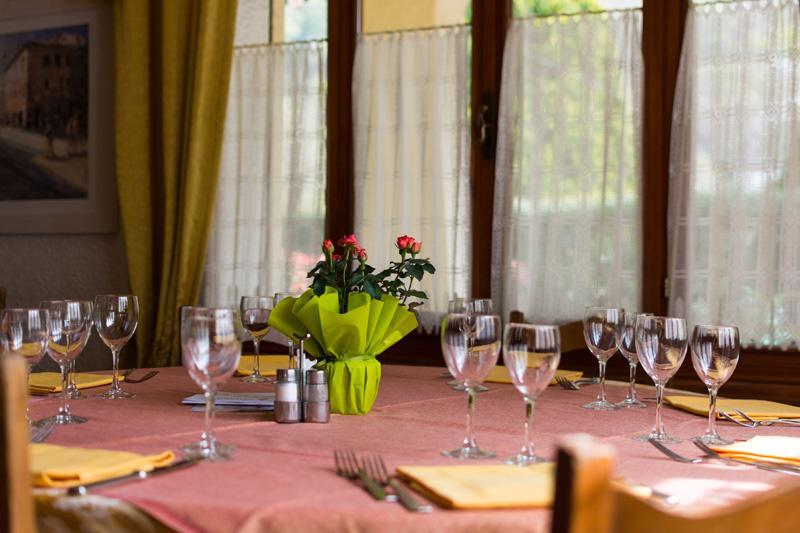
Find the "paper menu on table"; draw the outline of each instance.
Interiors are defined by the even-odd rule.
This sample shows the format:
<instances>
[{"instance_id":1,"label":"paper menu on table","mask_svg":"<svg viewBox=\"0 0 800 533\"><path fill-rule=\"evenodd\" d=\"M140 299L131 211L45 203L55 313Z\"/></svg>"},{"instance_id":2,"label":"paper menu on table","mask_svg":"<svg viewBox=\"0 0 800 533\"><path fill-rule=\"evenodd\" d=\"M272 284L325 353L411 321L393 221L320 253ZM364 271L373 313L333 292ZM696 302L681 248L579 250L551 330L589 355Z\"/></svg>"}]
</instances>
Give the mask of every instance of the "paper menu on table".
<instances>
[{"instance_id":1,"label":"paper menu on table","mask_svg":"<svg viewBox=\"0 0 800 533\"><path fill-rule=\"evenodd\" d=\"M242 393L220 392L216 394L215 405L220 406L243 406L274 407L275 396L275 392L255 393ZM205 405L205 399L203 394L196 394L182 399L182 404L191 405Z\"/></svg>"}]
</instances>

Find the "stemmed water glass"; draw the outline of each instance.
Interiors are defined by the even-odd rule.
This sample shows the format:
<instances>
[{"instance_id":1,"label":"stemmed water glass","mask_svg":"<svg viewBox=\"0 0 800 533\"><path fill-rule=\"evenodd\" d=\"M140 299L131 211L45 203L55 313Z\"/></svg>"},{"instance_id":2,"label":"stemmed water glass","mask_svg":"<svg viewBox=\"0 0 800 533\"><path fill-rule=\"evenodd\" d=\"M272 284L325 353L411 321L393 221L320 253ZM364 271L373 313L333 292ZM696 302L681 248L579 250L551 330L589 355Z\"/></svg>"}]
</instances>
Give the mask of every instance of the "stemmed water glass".
<instances>
[{"instance_id":1,"label":"stemmed water glass","mask_svg":"<svg viewBox=\"0 0 800 533\"><path fill-rule=\"evenodd\" d=\"M75 361L70 361L68 365L68 380L67 393L69 399L81 399L82 397L81 393L76 384L76 366ZM52 305L58 302L62 302L65 300L45 300L40 302L40 309L47 309Z\"/></svg>"},{"instance_id":2,"label":"stemmed water glass","mask_svg":"<svg viewBox=\"0 0 800 533\"><path fill-rule=\"evenodd\" d=\"M295 354L294 349L295 345L292 338L284 335L287 340L288 347L289 353L289 368L296 368L297 364L295 360ZM293 293L287 292L278 292L273 296L274 306L277 306L282 300L298 296Z\"/></svg>"},{"instance_id":3,"label":"stemmed water glass","mask_svg":"<svg viewBox=\"0 0 800 533\"><path fill-rule=\"evenodd\" d=\"M260 367L260 343L263 338L269 332L268 319L274 302L272 297L258 296L243 296L240 303L241 321L243 327L253 341L254 345L254 363L253 370L251 374L242 378L242 381L253 383L270 382L271 380L261 374Z\"/></svg>"},{"instance_id":4,"label":"stemmed water glass","mask_svg":"<svg viewBox=\"0 0 800 533\"><path fill-rule=\"evenodd\" d=\"M200 458L212 461L224 461L232 458L233 446L217 442L213 429L213 421L215 410L215 399L218 387L229 379L238 367L241 351L241 344L238 338L236 326L236 312L231 309L222 309L187 307L182 310L181 325L181 339L183 360L190 376L202 389L205 397L205 425L200 441L181 448L188 458Z\"/></svg>"},{"instance_id":5,"label":"stemmed water glass","mask_svg":"<svg viewBox=\"0 0 800 533\"><path fill-rule=\"evenodd\" d=\"M521 324L513 323L506 325L503 340L503 356L505 365L515 387L523 396L526 412L524 427L524 442L521 451L515 456L505 462L522 466L544 461L536 454L531 434L531 427L536 400L551 382L556 372L560 358L560 335L558 326Z\"/></svg>"},{"instance_id":6,"label":"stemmed water glass","mask_svg":"<svg viewBox=\"0 0 800 533\"><path fill-rule=\"evenodd\" d=\"M29 379L32 368L41 361L45 353L48 336L49 318L49 311L41 309L31 309L11 308L3 311L0 320L0 337L2 337L2 346L10 353L24 357L27 364L27 375ZM30 423L29 410L26 410L26 417Z\"/></svg>"},{"instance_id":7,"label":"stemmed water glass","mask_svg":"<svg viewBox=\"0 0 800 533\"><path fill-rule=\"evenodd\" d=\"M712 445L730 445L733 441L721 437L716 430L716 402L718 389L729 379L737 366L740 349L740 345L738 328L731 326L698 325L694 327L690 343L692 364L698 376L708 388L709 394L709 406L708 425L704 435L694 438L704 443Z\"/></svg>"},{"instance_id":8,"label":"stemmed water glass","mask_svg":"<svg viewBox=\"0 0 800 533\"><path fill-rule=\"evenodd\" d=\"M137 297L132 295L97 295L94 302L94 319L95 327L101 339L111 351L113 371L111 389L96 396L105 399L112 399L133 398L135 394L124 391L119 384L119 354L133 335L138 325L139 309Z\"/></svg>"},{"instance_id":9,"label":"stemmed water glass","mask_svg":"<svg viewBox=\"0 0 800 533\"><path fill-rule=\"evenodd\" d=\"M680 439L668 435L665 431L661 417L661 409L665 384L679 369L685 357L688 341L688 333L685 319L680 318L640 315L637 319L635 331L635 345L639 360L643 368L653 380L656 388L657 404L655 425L649 434L636 437L637 440L654 440L662 442L680 442Z\"/></svg>"},{"instance_id":10,"label":"stemmed water glass","mask_svg":"<svg viewBox=\"0 0 800 533\"><path fill-rule=\"evenodd\" d=\"M623 312L623 319L619 334L618 343L620 351L629 363L629 389L626 398L615 405L624 408L646 408L647 405L637 399L635 383L638 363L638 358L635 345L635 329L637 317L641 315L646 316L652 316L652 313L643 313Z\"/></svg>"},{"instance_id":11,"label":"stemmed water glass","mask_svg":"<svg viewBox=\"0 0 800 533\"><path fill-rule=\"evenodd\" d=\"M623 310L618 308L600 307L586 307L583 322L583 334L588 348L597 359L599 364L599 370L600 390L595 401L582 406L583 408L595 410L617 410L617 406L606 399L605 390L605 374L607 362L617 350L619 334L622 324Z\"/></svg>"},{"instance_id":12,"label":"stemmed water glass","mask_svg":"<svg viewBox=\"0 0 800 533\"><path fill-rule=\"evenodd\" d=\"M500 316L493 315L449 314L444 318L441 330L441 344L444 358L448 368L455 379L464 386L468 396L468 405L466 435L462 446L453 450L443 451L442 455L462 459L474 459L495 457L494 453L480 449L477 444L474 432L475 404L477 388L488 375L496 364L501 348L501 331Z\"/></svg>"},{"instance_id":13,"label":"stemmed water glass","mask_svg":"<svg viewBox=\"0 0 800 533\"><path fill-rule=\"evenodd\" d=\"M491 299L473 299L455 298L449 302L449 313L463 313L471 315L493 315L493 304ZM455 379L447 382L454 390L461 391L465 390L464 385ZM490 390L485 386L481 384L476 387L476 392L480 393Z\"/></svg>"},{"instance_id":14,"label":"stemmed water glass","mask_svg":"<svg viewBox=\"0 0 800 533\"><path fill-rule=\"evenodd\" d=\"M69 398L68 383L69 363L75 360L83 351L90 337L92 325L92 302L67 300L63 301L50 302L47 306L49 313L49 331L46 352L60 366L62 387L62 401L57 414L44 420L51 420L60 425L85 423L87 419L70 413L68 402Z\"/></svg>"}]
</instances>

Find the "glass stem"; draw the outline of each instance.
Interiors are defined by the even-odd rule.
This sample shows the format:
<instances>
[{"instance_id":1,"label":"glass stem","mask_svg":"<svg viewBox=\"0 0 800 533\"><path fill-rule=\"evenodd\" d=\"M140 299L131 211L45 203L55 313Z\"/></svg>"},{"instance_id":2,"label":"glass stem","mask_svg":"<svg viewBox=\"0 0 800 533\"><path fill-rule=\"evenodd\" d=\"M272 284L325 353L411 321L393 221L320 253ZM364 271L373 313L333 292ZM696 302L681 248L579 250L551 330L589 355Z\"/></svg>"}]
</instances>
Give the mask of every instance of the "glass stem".
<instances>
[{"instance_id":1,"label":"glass stem","mask_svg":"<svg viewBox=\"0 0 800 533\"><path fill-rule=\"evenodd\" d=\"M664 435L664 430L663 425L661 417L661 409L663 401L664 386L664 382L656 382L656 397L657 401L656 410L656 417L655 432L659 435Z\"/></svg>"},{"instance_id":2,"label":"glass stem","mask_svg":"<svg viewBox=\"0 0 800 533\"><path fill-rule=\"evenodd\" d=\"M75 376L76 372L76 361L74 360L69 363L69 384L70 388L77 387Z\"/></svg>"},{"instance_id":3,"label":"glass stem","mask_svg":"<svg viewBox=\"0 0 800 533\"><path fill-rule=\"evenodd\" d=\"M62 389L61 402L61 406L59 410L60 414L68 414L69 412L68 400L69 396L68 385L68 375L69 377L68 363L63 363L65 364L60 364L61 378Z\"/></svg>"},{"instance_id":4,"label":"glass stem","mask_svg":"<svg viewBox=\"0 0 800 533\"><path fill-rule=\"evenodd\" d=\"M632 402L636 402L636 392L635 385L637 366L635 363L630 363L629 368L629 388L628 397Z\"/></svg>"},{"instance_id":5,"label":"glass stem","mask_svg":"<svg viewBox=\"0 0 800 533\"><path fill-rule=\"evenodd\" d=\"M599 360L599 370L600 390L597 397L598 402L606 402L605 386L606 361Z\"/></svg>"},{"instance_id":6,"label":"glass stem","mask_svg":"<svg viewBox=\"0 0 800 533\"><path fill-rule=\"evenodd\" d=\"M216 445L216 439L213 430L213 422L215 411L215 402L216 390L211 388L205 390L204 395L206 404L204 424L204 435L206 444L206 448L213 451Z\"/></svg>"},{"instance_id":7,"label":"glass stem","mask_svg":"<svg viewBox=\"0 0 800 533\"><path fill-rule=\"evenodd\" d=\"M112 366L113 370L112 377L112 391L116 392L120 390L119 383L119 352L117 348L111 348L112 356Z\"/></svg>"},{"instance_id":8,"label":"glass stem","mask_svg":"<svg viewBox=\"0 0 800 533\"><path fill-rule=\"evenodd\" d=\"M260 338L253 338L254 346L255 357L254 366L254 372L253 370L254 375L259 376L261 375L260 368Z\"/></svg>"},{"instance_id":9,"label":"glass stem","mask_svg":"<svg viewBox=\"0 0 800 533\"><path fill-rule=\"evenodd\" d=\"M524 397L525 407L524 438L524 445L522 449L522 455L529 456L535 456L535 450L531 434L531 430L535 405L535 400L529 397Z\"/></svg>"},{"instance_id":10,"label":"glass stem","mask_svg":"<svg viewBox=\"0 0 800 533\"><path fill-rule=\"evenodd\" d=\"M466 434L464 442L464 447L469 448L473 448L477 447L474 431L476 389L472 386L468 386L465 387L468 397L468 406L466 422Z\"/></svg>"},{"instance_id":11,"label":"glass stem","mask_svg":"<svg viewBox=\"0 0 800 533\"><path fill-rule=\"evenodd\" d=\"M708 426L706 432L706 434L710 436L714 436L717 434L716 429L716 404L718 389L715 385L709 388L709 407Z\"/></svg>"}]
</instances>

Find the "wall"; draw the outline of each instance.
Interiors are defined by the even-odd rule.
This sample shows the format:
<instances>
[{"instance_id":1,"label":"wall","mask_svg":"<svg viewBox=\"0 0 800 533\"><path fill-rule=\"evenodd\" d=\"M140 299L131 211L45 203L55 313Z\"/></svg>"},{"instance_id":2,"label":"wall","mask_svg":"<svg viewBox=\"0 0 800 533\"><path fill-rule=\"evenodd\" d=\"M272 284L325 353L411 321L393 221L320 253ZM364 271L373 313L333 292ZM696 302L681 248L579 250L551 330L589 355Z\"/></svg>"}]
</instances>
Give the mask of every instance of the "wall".
<instances>
[{"instance_id":1,"label":"wall","mask_svg":"<svg viewBox=\"0 0 800 533\"><path fill-rule=\"evenodd\" d=\"M121 235L118 230L110 234L63 235L0 235L0 285L7 289L7 306L37 306L42 299L74 298L91 299L97 294L128 292L126 259ZM104 23L111 25L111 3L103 0L0 0L0 21L23 17L50 16L75 10L98 9ZM78 361L78 369L83 370L110 368L110 352L93 332L93 337ZM46 357L40 368L54 371L56 365ZM123 351L123 361L128 362L132 357L132 349ZM100 133L111 137L113 131ZM109 175L106 179L113 180L115 176ZM106 76L114 76L111 71Z\"/></svg>"}]
</instances>

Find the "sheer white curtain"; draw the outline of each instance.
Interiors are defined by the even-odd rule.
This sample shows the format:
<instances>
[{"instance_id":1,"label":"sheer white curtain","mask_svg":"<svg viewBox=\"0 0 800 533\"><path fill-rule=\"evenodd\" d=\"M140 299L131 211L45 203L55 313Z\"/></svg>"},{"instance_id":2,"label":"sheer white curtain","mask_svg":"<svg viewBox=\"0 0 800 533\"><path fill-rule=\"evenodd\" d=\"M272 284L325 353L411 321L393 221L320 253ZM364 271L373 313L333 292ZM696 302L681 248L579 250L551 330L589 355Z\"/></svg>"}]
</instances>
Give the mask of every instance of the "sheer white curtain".
<instances>
[{"instance_id":1,"label":"sheer white curtain","mask_svg":"<svg viewBox=\"0 0 800 533\"><path fill-rule=\"evenodd\" d=\"M670 313L688 318L690 323L730 323L739 326L743 345L788 348L800 340L800 11L797 0L773 0L762 2L739 2L691 7L688 16L674 111L670 173L669 239Z\"/></svg>"},{"instance_id":2,"label":"sheer white curtain","mask_svg":"<svg viewBox=\"0 0 800 533\"><path fill-rule=\"evenodd\" d=\"M503 62L495 193L492 295L504 316L517 309L534 321L563 322L580 319L586 305L603 304L639 308L641 277L640 211L642 58L641 53L641 10L624 10L605 13L515 20L508 33Z\"/></svg>"},{"instance_id":3,"label":"sheer white curtain","mask_svg":"<svg viewBox=\"0 0 800 533\"><path fill-rule=\"evenodd\" d=\"M353 85L355 145L355 232L368 251L370 263L378 266L399 258L393 243L397 235L408 234L423 242L422 256L430 257L437 269L436 275L425 277L422 288L431 299L420 310L421 325L429 329L436 325L441 312L447 311L448 299L454 295L464 296L469 292L470 272L469 132L468 119L469 91L467 50L470 31L468 26L427 30L366 35L359 36L356 51Z\"/></svg>"},{"instance_id":4,"label":"sheer white curtain","mask_svg":"<svg viewBox=\"0 0 800 533\"><path fill-rule=\"evenodd\" d=\"M321 256L320 246L324 233L326 152L325 145L325 91L327 72L327 44L323 41L237 48L234 53L217 199L205 270L203 301L209 305L235 305L242 294L272 294L276 292L301 291L307 287L306 273Z\"/></svg>"}]
</instances>

